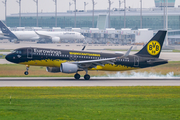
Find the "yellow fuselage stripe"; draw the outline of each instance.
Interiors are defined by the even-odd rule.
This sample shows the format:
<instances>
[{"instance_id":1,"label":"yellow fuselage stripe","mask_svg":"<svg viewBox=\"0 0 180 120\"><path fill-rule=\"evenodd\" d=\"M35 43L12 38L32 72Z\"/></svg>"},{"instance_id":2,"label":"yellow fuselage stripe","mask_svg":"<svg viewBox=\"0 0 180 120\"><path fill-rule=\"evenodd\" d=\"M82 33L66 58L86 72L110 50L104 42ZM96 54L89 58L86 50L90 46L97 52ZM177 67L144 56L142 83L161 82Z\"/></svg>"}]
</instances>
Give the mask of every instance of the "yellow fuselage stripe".
<instances>
[{"instance_id":1,"label":"yellow fuselage stripe","mask_svg":"<svg viewBox=\"0 0 180 120\"><path fill-rule=\"evenodd\" d=\"M60 67L61 64L67 62L72 62L74 61L61 60L56 59L58 60L52 60L49 59L45 60L33 60L26 62L22 62L18 64L27 65L38 66L53 67ZM97 68L93 68L89 70L97 70L112 71L121 71L130 70L139 69L134 67L129 67L122 65L117 65L113 64L115 65L107 64L103 65L105 66L101 66L99 65L95 67Z\"/></svg>"}]
</instances>

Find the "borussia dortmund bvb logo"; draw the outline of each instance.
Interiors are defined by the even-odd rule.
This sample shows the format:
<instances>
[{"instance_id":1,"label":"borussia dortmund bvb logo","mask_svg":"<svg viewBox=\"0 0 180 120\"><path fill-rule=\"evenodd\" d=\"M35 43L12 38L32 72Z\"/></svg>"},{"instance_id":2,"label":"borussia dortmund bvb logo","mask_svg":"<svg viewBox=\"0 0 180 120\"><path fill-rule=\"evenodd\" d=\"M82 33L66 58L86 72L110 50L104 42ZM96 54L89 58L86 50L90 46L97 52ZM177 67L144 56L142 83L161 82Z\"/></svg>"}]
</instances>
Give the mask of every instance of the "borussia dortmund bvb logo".
<instances>
[{"instance_id":1,"label":"borussia dortmund bvb logo","mask_svg":"<svg viewBox=\"0 0 180 120\"><path fill-rule=\"evenodd\" d=\"M150 41L152 42L149 42L147 46L147 50L149 54L154 56L158 54L159 54L160 50L161 50L161 46L160 46L159 42L155 41Z\"/></svg>"}]
</instances>

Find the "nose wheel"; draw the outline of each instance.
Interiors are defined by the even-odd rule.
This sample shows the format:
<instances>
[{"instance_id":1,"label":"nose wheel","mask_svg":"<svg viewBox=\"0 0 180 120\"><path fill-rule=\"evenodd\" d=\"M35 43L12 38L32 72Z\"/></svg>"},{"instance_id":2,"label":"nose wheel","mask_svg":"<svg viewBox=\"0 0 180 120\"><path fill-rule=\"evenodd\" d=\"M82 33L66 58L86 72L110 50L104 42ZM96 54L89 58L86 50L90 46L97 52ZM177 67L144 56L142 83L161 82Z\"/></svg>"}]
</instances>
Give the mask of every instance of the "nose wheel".
<instances>
[{"instance_id":1,"label":"nose wheel","mask_svg":"<svg viewBox=\"0 0 180 120\"><path fill-rule=\"evenodd\" d=\"M24 75L28 75L29 73L30 72L26 71L25 70Z\"/></svg>"},{"instance_id":2,"label":"nose wheel","mask_svg":"<svg viewBox=\"0 0 180 120\"><path fill-rule=\"evenodd\" d=\"M28 75L29 74L28 69L29 71L29 66L27 64L26 68L26 72L25 70L24 75Z\"/></svg>"}]
</instances>

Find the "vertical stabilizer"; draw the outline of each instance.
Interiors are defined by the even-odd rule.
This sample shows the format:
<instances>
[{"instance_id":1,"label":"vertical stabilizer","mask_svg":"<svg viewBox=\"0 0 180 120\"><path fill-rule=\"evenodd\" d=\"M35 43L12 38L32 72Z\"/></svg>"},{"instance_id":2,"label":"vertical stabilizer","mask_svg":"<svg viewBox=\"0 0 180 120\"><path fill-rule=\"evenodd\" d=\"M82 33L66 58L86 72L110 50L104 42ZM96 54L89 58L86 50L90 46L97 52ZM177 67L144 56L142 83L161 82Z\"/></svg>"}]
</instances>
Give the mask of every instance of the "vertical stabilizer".
<instances>
[{"instance_id":1,"label":"vertical stabilizer","mask_svg":"<svg viewBox=\"0 0 180 120\"><path fill-rule=\"evenodd\" d=\"M1 20L0 23L0 28L1 30L4 35L5 36L16 39L18 39L9 29Z\"/></svg>"},{"instance_id":2,"label":"vertical stabilizer","mask_svg":"<svg viewBox=\"0 0 180 120\"><path fill-rule=\"evenodd\" d=\"M143 56L152 57L159 58L162 48L165 38L166 34L166 32L168 31L160 30L143 48L137 53L135 54L139 56Z\"/></svg>"}]
</instances>

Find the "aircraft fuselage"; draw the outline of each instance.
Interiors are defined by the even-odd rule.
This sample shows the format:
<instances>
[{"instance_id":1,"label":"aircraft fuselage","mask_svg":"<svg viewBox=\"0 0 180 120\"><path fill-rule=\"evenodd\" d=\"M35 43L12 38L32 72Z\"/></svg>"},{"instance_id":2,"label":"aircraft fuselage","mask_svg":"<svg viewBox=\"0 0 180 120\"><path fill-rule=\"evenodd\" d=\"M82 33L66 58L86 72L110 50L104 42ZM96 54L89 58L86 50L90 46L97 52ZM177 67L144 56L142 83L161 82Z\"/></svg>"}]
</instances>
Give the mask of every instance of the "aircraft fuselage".
<instances>
[{"instance_id":1,"label":"aircraft fuselage","mask_svg":"<svg viewBox=\"0 0 180 120\"><path fill-rule=\"evenodd\" d=\"M12 53L6 56L6 59L11 62L19 64L35 66L57 67L60 67L61 64L67 62L79 61L83 61L103 59L113 58L117 57L121 57L124 55L122 54L117 54L89 52L81 51L68 50L50 49L38 48L34 48L28 47L30 48L23 48L17 49ZM136 55L129 55L128 57L117 59L112 65L111 63L103 65L104 66L99 65L95 68L89 68L89 70L95 70L114 71L120 71L137 69L142 68L150 67L168 63L168 61L162 59L150 57L144 57Z\"/></svg>"}]
</instances>

